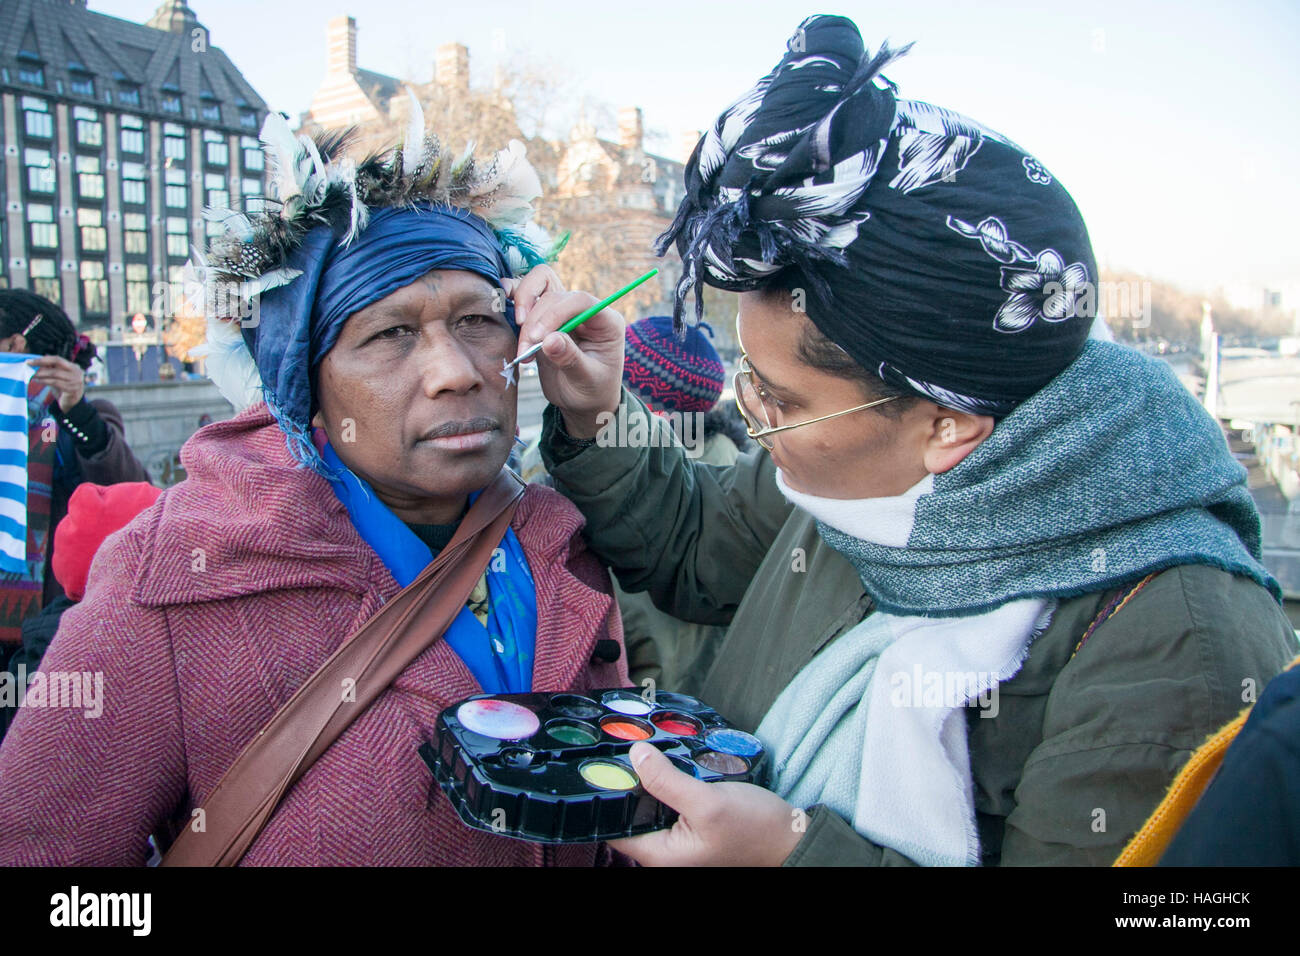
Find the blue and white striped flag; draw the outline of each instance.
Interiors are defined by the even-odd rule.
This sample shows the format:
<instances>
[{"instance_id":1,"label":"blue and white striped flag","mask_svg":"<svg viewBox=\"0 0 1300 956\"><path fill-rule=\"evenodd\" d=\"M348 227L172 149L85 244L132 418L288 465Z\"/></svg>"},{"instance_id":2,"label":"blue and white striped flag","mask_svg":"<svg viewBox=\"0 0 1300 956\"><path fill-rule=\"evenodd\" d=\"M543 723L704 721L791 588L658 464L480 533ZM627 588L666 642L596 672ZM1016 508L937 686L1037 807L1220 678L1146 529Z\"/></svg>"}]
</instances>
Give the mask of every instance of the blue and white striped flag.
<instances>
[{"instance_id":1,"label":"blue and white striped flag","mask_svg":"<svg viewBox=\"0 0 1300 956\"><path fill-rule=\"evenodd\" d=\"M26 362L34 356L24 353L0 353L0 572L23 573L27 570L26 559L28 482L27 466L29 442L28 419L28 382L37 370Z\"/></svg>"}]
</instances>

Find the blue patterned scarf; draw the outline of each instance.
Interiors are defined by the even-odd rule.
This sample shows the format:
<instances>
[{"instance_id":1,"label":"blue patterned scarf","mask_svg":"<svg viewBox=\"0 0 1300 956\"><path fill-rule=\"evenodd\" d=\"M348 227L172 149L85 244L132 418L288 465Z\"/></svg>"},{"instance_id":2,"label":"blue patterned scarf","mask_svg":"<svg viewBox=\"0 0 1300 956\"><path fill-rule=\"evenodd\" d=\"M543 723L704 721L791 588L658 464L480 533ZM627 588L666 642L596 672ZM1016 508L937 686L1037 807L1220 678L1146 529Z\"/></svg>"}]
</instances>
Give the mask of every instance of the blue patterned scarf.
<instances>
[{"instance_id":1,"label":"blue patterned scarf","mask_svg":"<svg viewBox=\"0 0 1300 956\"><path fill-rule=\"evenodd\" d=\"M1045 387L1018 406L969 457L948 472L935 476L933 492L917 499L912 530L905 547L888 547L852 537L818 521L821 537L853 563L878 607L890 613L941 617L981 613L1012 600L1033 597L1067 598L1111 589L1155 571L1186 564L1205 564L1256 580L1281 601L1281 588L1260 563L1260 519L1245 484L1246 470L1232 458L1220 428L1177 379L1167 364L1115 343L1089 340L1079 358Z\"/></svg>"},{"instance_id":2,"label":"blue patterned scarf","mask_svg":"<svg viewBox=\"0 0 1300 956\"><path fill-rule=\"evenodd\" d=\"M531 691L537 622L537 608L534 582L523 549L513 529L508 528L486 571L490 601L486 628L468 607L464 606L443 635L486 693L526 693ZM400 587L406 588L433 559L432 550L376 496L371 486L344 465L323 435L318 444L322 459L335 476L328 479L346 509L355 528L385 564ZM469 494L471 505L480 492Z\"/></svg>"}]
</instances>

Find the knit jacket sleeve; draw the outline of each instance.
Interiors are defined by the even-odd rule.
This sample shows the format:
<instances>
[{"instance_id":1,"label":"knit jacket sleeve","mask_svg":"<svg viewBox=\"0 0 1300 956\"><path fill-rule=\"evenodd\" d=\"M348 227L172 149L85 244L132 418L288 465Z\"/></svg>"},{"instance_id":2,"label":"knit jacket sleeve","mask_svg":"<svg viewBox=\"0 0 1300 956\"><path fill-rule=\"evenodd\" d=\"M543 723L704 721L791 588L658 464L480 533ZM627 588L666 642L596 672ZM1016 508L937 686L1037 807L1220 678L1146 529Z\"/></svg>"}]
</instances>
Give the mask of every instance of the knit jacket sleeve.
<instances>
[{"instance_id":1,"label":"knit jacket sleeve","mask_svg":"<svg viewBox=\"0 0 1300 956\"><path fill-rule=\"evenodd\" d=\"M692 460L664 422L650 413L639 399L624 389L619 410L593 444L579 447L563 437L557 408L549 405L544 414L540 450L558 489L577 505L587 521L585 534L594 552L615 570L621 585L630 592L648 591L656 606L682 620L706 624L728 624L749 583L792 508L777 490L771 460L760 450L741 456L733 466L710 466Z\"/></svg>"},{"instance_id":2,"label":"knit jacket sleeve","mask_svg":"<svg viewBox=\"0 0 1300 956\"><path fill-rule=\"evenodd\" d=\"M0 865L143 865L148 855L147 839L181 805L187 790L180 701L169 633L163 609L137 605L131 597L141 556L140 535L129 528L109 537L94 558L84 601L66 612L0 751ZM47 690L39 706L35 698L38 682Z\"/></svg>"}]
</instances>

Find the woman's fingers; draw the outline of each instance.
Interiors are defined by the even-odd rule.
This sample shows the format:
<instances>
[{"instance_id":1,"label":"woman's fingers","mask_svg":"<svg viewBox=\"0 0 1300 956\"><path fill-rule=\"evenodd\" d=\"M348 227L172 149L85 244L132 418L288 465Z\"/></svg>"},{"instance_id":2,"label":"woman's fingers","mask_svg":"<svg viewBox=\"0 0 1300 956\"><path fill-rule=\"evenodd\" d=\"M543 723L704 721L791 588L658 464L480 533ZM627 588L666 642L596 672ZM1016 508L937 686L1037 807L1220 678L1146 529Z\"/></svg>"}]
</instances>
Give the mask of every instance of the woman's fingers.
<instances>
[{"instance_id":1,"label":"woman's fingers","mask_svg":"<svg viewBox=\"0 0 1300 956\"><path fill-rule=\"evenodd\" d=\"M564 292L564 286L558 276L548 265L538 265L521 278L507 278L502 281L502 286L507 295L514 302L516 324L522 327L538 300L544 295L550 292Z\"/></svg>"}]
</instances>

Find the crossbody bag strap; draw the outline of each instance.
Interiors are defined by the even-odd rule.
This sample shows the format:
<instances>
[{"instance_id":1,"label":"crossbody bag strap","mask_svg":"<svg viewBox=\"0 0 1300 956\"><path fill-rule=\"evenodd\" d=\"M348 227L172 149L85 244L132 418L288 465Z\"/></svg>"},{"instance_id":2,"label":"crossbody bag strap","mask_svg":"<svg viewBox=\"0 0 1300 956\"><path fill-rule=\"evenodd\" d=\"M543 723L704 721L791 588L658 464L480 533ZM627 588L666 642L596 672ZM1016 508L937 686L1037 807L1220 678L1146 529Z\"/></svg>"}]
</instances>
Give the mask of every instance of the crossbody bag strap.
<instances>
[{"instance_id":1,"label":"crossbody bag strap","mask_svg":"<svg viewBox=\"0 0 1300 956\"><path fill-rule=\"evenodd\" d=\"M505 534L526 485L505 468L472 505L449 543L426 569L346 640L276 713L261 731L249 742L201 807L201 815L185 827L162 859L162 866L232 866L237 864L276 809L282 797L338 737L417 656L439 639L462 608Z\"/></svg>"}]
</instances>

